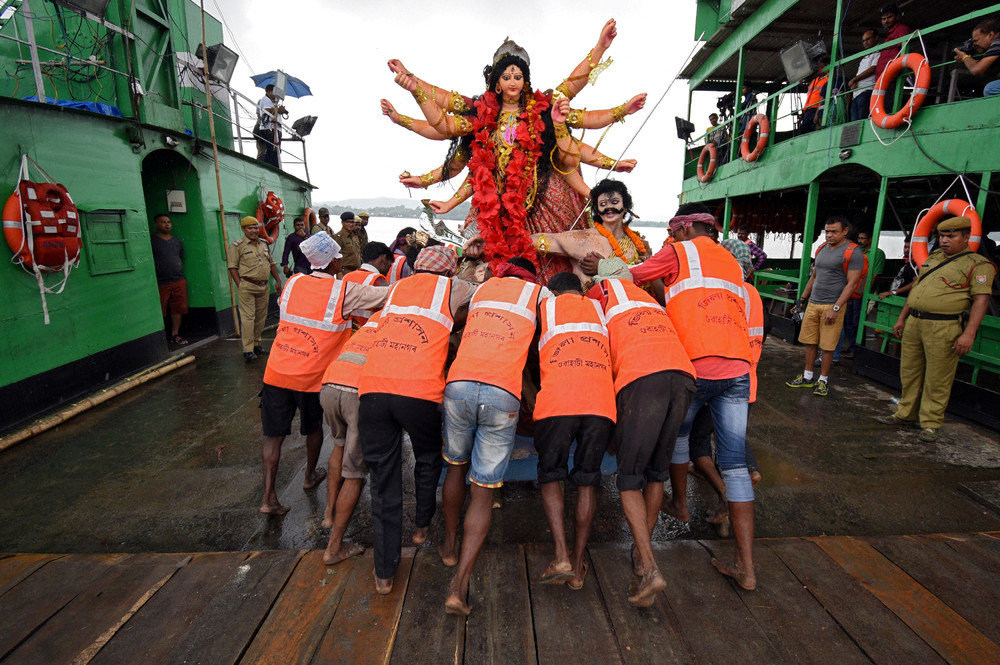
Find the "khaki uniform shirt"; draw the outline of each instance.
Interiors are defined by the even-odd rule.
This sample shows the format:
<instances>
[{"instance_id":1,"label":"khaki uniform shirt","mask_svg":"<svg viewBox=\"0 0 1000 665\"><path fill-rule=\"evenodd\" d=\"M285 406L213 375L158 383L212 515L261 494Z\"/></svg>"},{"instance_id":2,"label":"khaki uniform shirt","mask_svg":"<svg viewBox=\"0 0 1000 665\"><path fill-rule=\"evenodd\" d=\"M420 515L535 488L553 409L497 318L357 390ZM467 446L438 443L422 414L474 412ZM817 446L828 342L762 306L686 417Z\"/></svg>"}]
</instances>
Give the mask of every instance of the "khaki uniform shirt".
<instances>
[{"instance_id":1,"label":"khaki uniform shirt","mask_svg":"<svg viewBox=\"0 0 1000 665\"><path fill-rule=\"evenodd\" d=\"M352 232L347 232L343 229L332 236L341 247L341 253L343 254L342 265L342 275L357 269L361 266L361 245L360 240L356 234Z\"/></svg>"},{"instance_id":2,"label":"khaki uniform shirt","mask_svg":"<svg viewBox=\"0 0 1000 665\"><path fill-rule=\"evenodd\" d=\"M927 272L947 259L942 249L932 252L920 269L907 301L909 308L936 314L960 314L971 306L973 296L992 293L992 285L996 272L996 267L982 255L971 253L953 261L941 268L936 270L925 280L924 276Z\"/></svg>"},{"instance_id":3,"label":"khaki uniform shirt","mask_svg":"<svg viewBox=\"0 0 1000 665\"><path fill-rule=\"evenodd\" d=\"M358 238L360 243L360 247L363 249L365 245L369 242L367 230L359 224L356 229L354 233Z\"/></svg>"},{"instance_id":4,"label":"khaki uniform shirt","mask_svg":"<svg viewBox=\"0 0 1000 665\"><path fill-rule=\"evenodd\" d=\"M270 274L270 269L275 263L268 249L267 243L259 239L255 243L244 237L231 243L227 249L227 266L232 269L236 269L241 277L259 282L267 280Z\"/></svg>"},{"instance_id":5,"label":"khaki uniform shirt","mask_svg":"<svg viewBox=\"0 0 1000 665\"><path fill-rule=\"evenodd\" d=\"M325 226L320 223L312 226L309 233L311 235L315 235L321 232L325 232L332 237L335 237L335 234L329 226Z\"/></svg>"}]
</instances>

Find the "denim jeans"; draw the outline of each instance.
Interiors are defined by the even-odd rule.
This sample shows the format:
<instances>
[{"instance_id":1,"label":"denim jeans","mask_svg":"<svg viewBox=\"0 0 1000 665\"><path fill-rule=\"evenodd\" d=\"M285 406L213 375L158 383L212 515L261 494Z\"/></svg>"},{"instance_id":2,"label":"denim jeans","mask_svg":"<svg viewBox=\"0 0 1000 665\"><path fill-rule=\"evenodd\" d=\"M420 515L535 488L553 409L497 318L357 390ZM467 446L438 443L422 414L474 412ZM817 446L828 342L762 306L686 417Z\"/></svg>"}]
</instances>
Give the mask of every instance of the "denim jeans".
<instances>
[{"instance_id":1,"label":"denim jeans","mask_svg":"<svg viewBox=\"0 0 1000 665\"><path fill-rule=\"evenodd\" d=\"M472 381L456 381L447 384L444 396L443 409L446 444L443 457L450 464L465 464L471 460L470 481L484 487L497 487L501 486L514 444L515 431L519 415L520 401L509 392L493 385Z\"/></svg>"},{"instance_id":2,"label":"denim jeans","mask_svg":"<svg viewBox=\"0 0 1000 665\"><path fill-rule=\"evenodd\" d=\"M986 84L984 88L984 96L1000 95L1000 79L998 79Z\"/></svg>"},{"instance_id":3,"label":"denim jeans","mask_svg":"<svg viewBox=\"0 0 1000 665\"><path fill-rule=\"evenodd\" d=\"M869 118L870 114L870 102L873 90L869 89L860 93L856 93L851 103L850 112L850 120L853 121Z\"/></svg>"},{"instance_id":4,"label":"denim jeans","mask_svg":"<svg viewBox=\"0 0 1000 665\"><path fill-rule=\"evenodd\" d=\"M712 412L716 442L717 463L726 484L728 502L745 502L755 500L746 461L746 432L750 381L748 373L739 377L717 380L699 378L696 382L696 391L677 439L671 464L685 464L690 461L689 438L695 416L702 405L708 404Z\"/></svg>"}]
</instances>

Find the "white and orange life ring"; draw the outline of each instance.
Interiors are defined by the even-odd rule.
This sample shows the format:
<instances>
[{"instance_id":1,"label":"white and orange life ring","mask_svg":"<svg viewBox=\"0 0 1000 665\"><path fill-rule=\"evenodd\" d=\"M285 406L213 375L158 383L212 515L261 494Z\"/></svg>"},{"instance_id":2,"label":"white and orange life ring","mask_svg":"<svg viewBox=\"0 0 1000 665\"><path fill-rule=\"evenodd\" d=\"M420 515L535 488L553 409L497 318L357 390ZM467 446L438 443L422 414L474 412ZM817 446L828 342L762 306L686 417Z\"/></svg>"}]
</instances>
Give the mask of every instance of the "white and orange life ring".
<instances>
[{"instance_id":1,"label":"white and orange life ring","mask_svg":"<svg viewBox=\"0 0 1000 665\"><path fill-rule=\"evenodd\" d=\"M13 194L9 197L3 209L3 231L5 239L14 256L13 261L21 265L30 272L63 272L67 265L75 265L79 259L81 250L81 231L78 211L65 187L56 183L36 183L22 179Z\"/></svg>"},{"instance_id":2,"label":"white and orange life ring","mask_svg":"<svg viewBox=\"0 0 1000 665\"><path fill-rule=\"evenodd\" d=\"M978 250L981 239L982 229L981 219L972 204L960 199L948 199L939 202L918 219L911 241L911 258L918 266L922 266L928 257L927 245L930 234L945 217L968 217L972 223L969 246L972 251Z\"/></svg>"},{"instance_id":3,"label":"white and orange life ring","mask_svg":"<svg viewBox=\"0 0 1000 665\"><path fill-rule=\"evenodd\" d=\"M760 158L768 143L770 125L768 117L763 114L756 114L751 118L746 127L742 136L740 150L742 158L747 162L753 162ZM749 145L754 129L759 125L760 128L759 137L755 147L751 152Z\"/></svg>"},{"instance_id":4,"label":"white and orange life ring","mask_svg":"<svg viewBox=\"0 0 1000 665\"><path fill-rule=\"evenodd\" d=\"M717 168L717 160L718 156L717 149L714 143L708 142L703 148L700 154L696 169L698 182L707 183L712 179ZM705 161L706 155L709 156L707 170L705 167Z\"/></svg>"},{"instance_id":5,"label":"white and orange life ring","mask_svg":"<svg viewBox=\"0 0 1000 665\"><path fill-rule=\"evenodd\" d=\"M264 201L259 204L256 216L261 227L261 235L269 244L273 244L277 242L280 231L280 225L284 218L284 206L282 200L273 193L269 191Z\"/></svg>"},{"instance_id":6,"label":"white and orange life ring","mask_svg":"<svg viewBox=\"0 0 1000 665\"><path fill-rule=\"evenodd\" d=\"M889 63L879 78L872 93L870 104L870 120L879 127L886 129L894 129L911 120L925 100L931 81L931 67L925 58L919 53L912 53L896 58ZM904 68L915 72L916 84L909 99L896 114L889 115L886 110L886 101L887 91L892 81L902 73Z\"/></svg>"}]
</instances>

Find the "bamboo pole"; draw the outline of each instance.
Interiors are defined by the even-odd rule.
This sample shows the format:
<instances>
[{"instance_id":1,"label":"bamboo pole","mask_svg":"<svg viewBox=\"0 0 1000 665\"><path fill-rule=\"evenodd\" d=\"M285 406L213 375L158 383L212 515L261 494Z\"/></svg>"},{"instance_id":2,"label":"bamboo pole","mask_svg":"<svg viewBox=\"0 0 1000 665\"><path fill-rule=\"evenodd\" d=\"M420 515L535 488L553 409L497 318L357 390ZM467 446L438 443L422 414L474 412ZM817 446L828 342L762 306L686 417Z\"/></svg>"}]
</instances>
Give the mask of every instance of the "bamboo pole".
<instances>
[{"instance_id":1,"label":"bamboo pole","mask_svg":"<svg viewBox=\"0 0 1000 665\"><path fill-rule=\"evenodd\" d=\"M58 413L6 437L0 438L0 453L14 445L51 429L82 413L111 399L131 389L193 362L195 356L185 356L168 364L146 370L104 391L85 399Z\"/></svg>"},{"instance_id":2,"label":"bamboo pole","mask_svg":"<svg viewBox=\"0 0 1000 665\"><path fill-rule=\"evenodd\" d=\"M219 214L223 240L224 240L223 255L224 262L228 267L228 260L226 253L229 243L225 220L225 211L221 180L218 149L214 124L213 100L207 62L207 48L204 0L201 1L202 53L203 77L206 93L206 103L209 122L215 172L220 210ZM241 334L236 303L235 293L232 280L227 268L226 273L226 280L229 286L231 305L235 331L237 336Z\"/></svg>"}]
</instances>

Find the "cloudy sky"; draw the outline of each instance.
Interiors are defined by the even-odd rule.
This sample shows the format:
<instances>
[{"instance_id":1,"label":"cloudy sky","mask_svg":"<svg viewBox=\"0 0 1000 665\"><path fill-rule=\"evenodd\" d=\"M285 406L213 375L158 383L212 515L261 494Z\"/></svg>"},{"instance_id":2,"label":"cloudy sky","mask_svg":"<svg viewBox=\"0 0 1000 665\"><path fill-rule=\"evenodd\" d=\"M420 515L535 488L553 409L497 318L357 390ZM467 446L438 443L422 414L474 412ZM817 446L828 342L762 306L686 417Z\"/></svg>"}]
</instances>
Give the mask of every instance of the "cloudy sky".
<instances>
[{"instance_id":1,"label":"cloudy sky","mask_svg":"<svg viewBox=\"0 0 1000 665\"><path fill-rule=\"evenodd\" d=\"M614 3L587 0L421 3L398 0L352 2L309 0L205 0L206 10L227 22L226 44L243 53L232 85L254 100L260 97L248 75L279 68L308 82L314 95L287 101L291 120L310 114L320 118L307 140L311 180L318 188L313 201L407 195L397 180L400 172L424 173L441 164L448 144L426 140L390 123L380 112L379 99L388 98L400 113L420 118L414 99L395 84L385 62L398 57L415 74L430 83L472 95L483 92L482 70L507 35L529 51L533 84L542 89L556 86L589 51L609 17L617 20L618 36L607 55L615 61L594 86L589 86L572 102L575 108L609 108L622 103L638 92L649 93L646 109L611 127L599 150L617 158L635 136L624 156L639 160L636 171L620 176L632 190L637 212L645 219L667 219L677 206L684 146L676 136L673 117L687 115L687 82L677 81L657 110L652 109L682 66L694 44L694 1L638 0ZM714 98L696 101L695 122L699 132L705 129ZM448 186L430 188L430 198L445 199L454 191ZM583 140L594 146L601 132L590 129ZM587 183L594 184L598 171L584 166Z\"/></svg>"}]
</instances>

